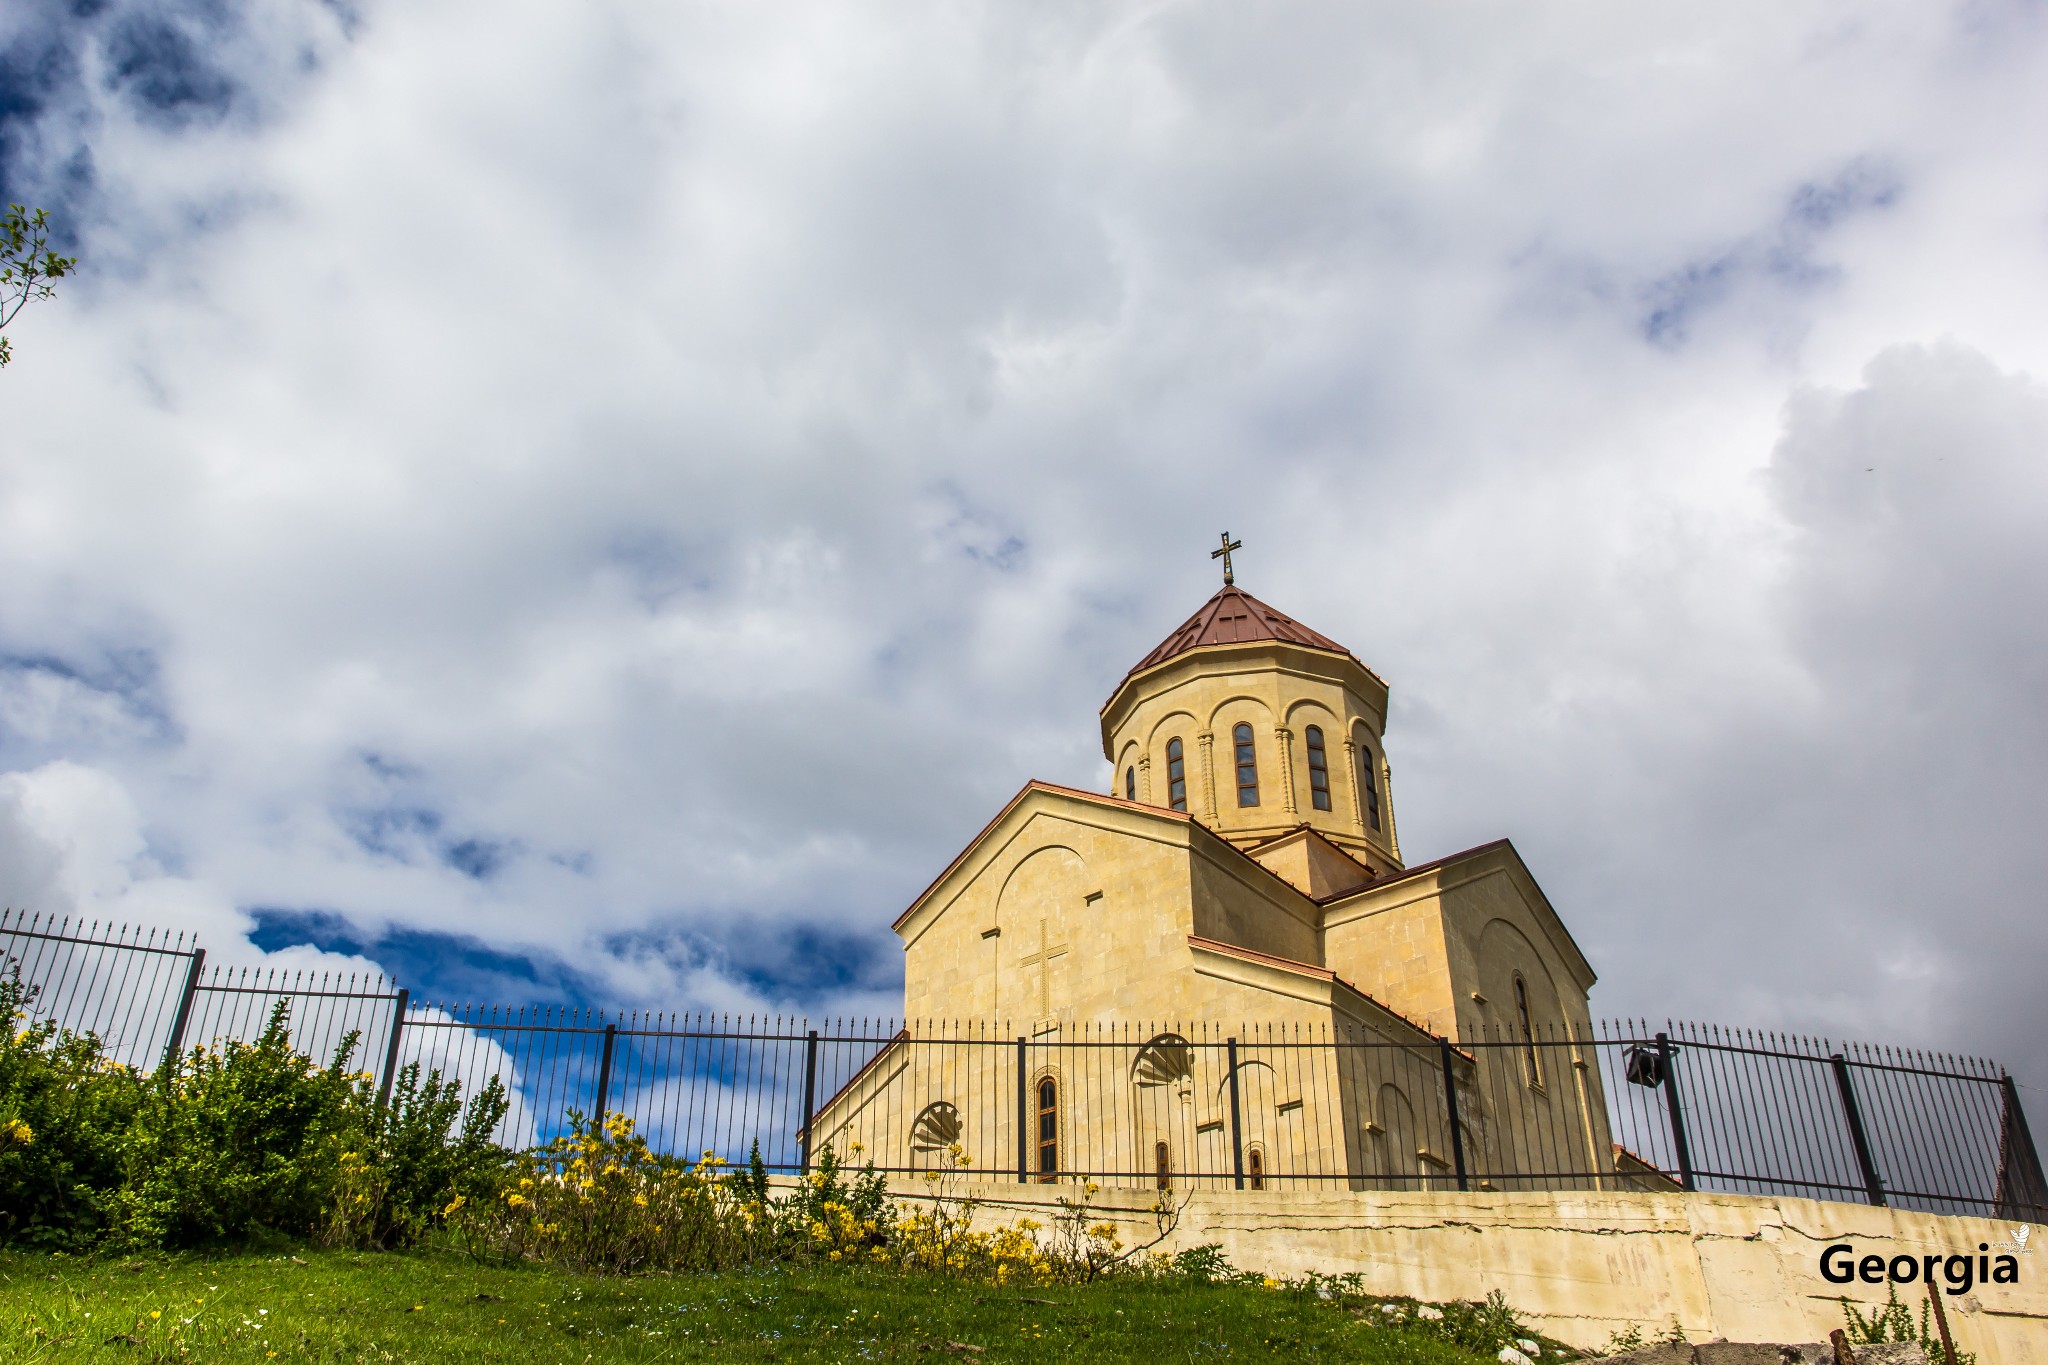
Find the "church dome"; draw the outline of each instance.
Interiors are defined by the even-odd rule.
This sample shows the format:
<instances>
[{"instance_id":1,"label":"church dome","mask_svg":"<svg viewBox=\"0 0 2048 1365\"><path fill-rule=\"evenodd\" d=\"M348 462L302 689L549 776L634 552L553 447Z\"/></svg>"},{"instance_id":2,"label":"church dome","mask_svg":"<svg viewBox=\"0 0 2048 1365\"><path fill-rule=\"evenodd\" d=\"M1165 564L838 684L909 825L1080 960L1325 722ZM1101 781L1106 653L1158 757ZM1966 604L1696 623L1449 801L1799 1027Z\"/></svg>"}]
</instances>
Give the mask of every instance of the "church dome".
<instances>
[{"instance_id":1,"label":"church dome","mask_svg":"<svg viewBox=\"0 0 2048 1365\"><path fill-rule=\"evenodd\" d=\"M1256 848L1308 828L1376 870L1400 865L1383 750L1388 686L1347 649L1228 582L1131 669L1103 705L1100 716L1104 755L1113 765L1112 792L1127 800L1184 811L1241 847Z\"/></svg>"},{"instance_id":2,"label":"church dome","mask_svg":"<svg viewBox=\"0 0 2048 1365\"><path fill-rule=\"evenodd\" d=\"M1130 670L1125 679L1156 666L1190 650L1203 646L1278 641L1342 655L1357 662L1347 649L1233 585L1226 585Z\"/></svg>"}]
</instances>

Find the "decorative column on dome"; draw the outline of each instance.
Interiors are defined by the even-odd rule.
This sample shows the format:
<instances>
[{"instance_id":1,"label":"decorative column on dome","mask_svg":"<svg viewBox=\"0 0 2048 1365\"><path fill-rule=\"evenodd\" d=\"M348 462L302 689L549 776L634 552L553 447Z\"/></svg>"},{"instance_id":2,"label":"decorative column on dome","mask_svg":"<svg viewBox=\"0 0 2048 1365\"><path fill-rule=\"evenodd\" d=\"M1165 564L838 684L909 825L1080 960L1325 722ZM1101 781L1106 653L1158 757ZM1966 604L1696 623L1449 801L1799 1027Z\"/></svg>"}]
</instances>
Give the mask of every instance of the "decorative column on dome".
<instances>
[{"instance_id":1,"label":"decorative column on dome","mask_svg":"<svg viewBox=\"0 0 2048 1365\"><path fill-rule=\"evenodd\" d=\"M1395 805L1391 788L1391 764L1382 760L1382 788L1385 794L1385 810L1388 836L1392 853L1397 860L1402 857L1395 814Z\"/></svg>"},{"instance_id":2,"label":"decorative column on dome","mask_svg":"<svg viewBox=\"0 0 2048 1365\"><path fill-rule=\"evenodd\" d=\"M1286 813L1291 816L1298 813L1294 781L1292 741L1292 730L1284 726L1275 726L1273 731L1278 749L1281 785Z\"/></svg>"},{"instance_id":3,"label":"decorative column on dome","mask_svg":"<svg viewBox=\"0 0 2048 1365\"><path fill-rule=\"evenodd\" d=\"M1153 803L1150 781L1150 761L1149 754L1141 754L1137 760L1139 801L1149 805Z\"/></svg>"},{"instance_id":4,"label":"decorative column on dome","mask_svg":"<svg viewBox=\"0 0 2048 1365\"><path fill-rule=\"evenodd\" d=\"M1213 772L1213 755L1214 735L1212 731L1204 730L1198 736L1198 742L1203 788L1203 811L1213 825L1218 817L1216 790Z\"/></svg>"},{"instance_id":5,"label":"decorative column on dome","mask_svg":"<svg viewBox=\"0 0 2048 1365\"><path fill-rule=\"evenodd\" d=\"M1357 745L1355 740L1348 737L1344 740L1345 770L1349 780L1354 827L1362 836L1365 830L1365 819L1363 805L1362 784L1359 780L1360 769L1358 765Z\"/></svg>"}]
</instances>

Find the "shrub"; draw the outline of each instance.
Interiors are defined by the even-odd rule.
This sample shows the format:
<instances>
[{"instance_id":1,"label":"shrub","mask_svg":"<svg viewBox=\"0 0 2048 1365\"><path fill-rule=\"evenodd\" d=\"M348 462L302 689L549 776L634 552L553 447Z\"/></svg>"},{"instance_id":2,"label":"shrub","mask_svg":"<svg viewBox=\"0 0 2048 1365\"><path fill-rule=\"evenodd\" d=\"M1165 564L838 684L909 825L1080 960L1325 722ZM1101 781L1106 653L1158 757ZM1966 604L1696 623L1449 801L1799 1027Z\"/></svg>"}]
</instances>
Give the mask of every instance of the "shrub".
<instances>
[{"instance_id":1,"label":"shrub","mask_svg":"<svg viewBox=\"0 0 2048 1365\"><path fill-rule=\"evenodd\" d=\"M397 1072L388 1104L376 1103L366 1075L359 1076L347 1107L348 1122L337 1142L324 1222L316 1234L325 1245L384 1250L414 1243L466 1203L491 1197L500 1187L513 1158L492 1142L492 1133L510 1105L501 1082L494 1075L465 1106L459 1082L432 1070L423 1077L415 1062Z\"/></svg>"},{"instance_id":2,"label":"shrub","mask_svg":"<svg viewBox=\"0 0 2048 1365\"><path fill-rule=\"evenodd\" d=\"M601 1123L570 1110L571 1134L516 1157L511 1177L493 1194L448 1209L461 1236L475 1254L496 1258L543 1261L589 1271L628 1273L646 1270L714 1270L772 1254L777 1231L767 1206L751 1198L750 1181L733 1179L720 1160L708 1152L695 1164L653 1153L627 1116L612 1114Z\"/></svg>"},{"instance_id":3,"label":"shrub","mask_svg":"<svg viewBox=\"0 0 2048 1365\"><path fill-rule=\"evenodd\" d=\"M303 1233L319 1224L333 1169L333 1142L349 1128L348 1102L359 1078L343 1070L359 1038L353 1031L340 1043L329 1066L322 1069L292 1048L287 1030L288 1005L280 1001L254 1044L231 1040L218 1049L198 1048L156 1072L123 1145L123 1183L114 1197L114 1235L122 1244L170 1248L206 1246L245 1238L260 1228Z\"/></svg>"},{"instance_id":4,"label":"shrub","mask_svg":"<svg viewBox=\"0 0 2048 1365\"><path fill-rule=\"evenodd\" d=\"M107 1222L107 1197L120 1181L122 1138L142 1102L143 1082L134 1072L107 1058L97 1037L63 1031L52 1021L27 1023L35 988L23 986L16 971L0 972L0 1244L39 1250L76 1250L88 1246L102 1234Z\"/></svg>"},{"instance_id":5,"label":"shrub","mask_svg":"<svg viewBox=\"0 0 2048 1365\"><path fill-rule=\"evenodd\" d=\"M1930 1303L1920 1304L1917 1321L1912 1310L1898 1299L1896 1282L1888 1285L1887 1303L1866 1318L1845 1297L1840 1300L1844 1313L1846 1338L1853 1344L1897 1342L1919 1344L1931 1360L1942 1360L1944 1348L1930 1315ZM1976 1354L1957 1350L1954 1356L1959 1365L1975 1365Z\"/></svg>"},{"instance_id":6,"label":"shrub","mask_svg":"<svg viewBox=\"0 0 2048 1365\"><path fill-rule=\"evenodd\" d=\"M111 1198L113 1239L124 1245L185 1249L234 1242L265 1228L366 1250L409 1244L440 1223L451 1207L495 1187L508 1158L489 1141L508 1104L495 1076L464 1106L458 1083L410 1065L395 1078L390 1102L380 1104L369 1073L347 1070L359 1036L347 1034L324 1069L291 1047L287 1004L280 1001L255 1043L229 1042L219 1049L196 1049L150 1078L122 1144L122 1182Z\"/></svg>"},{"instance_id":7,"label":"shrub","mask_svg":"<svg viewBox=\"0 0 2048 1365\"><path fill-rule=\"evenodd\" d=\"M779 1247L789 1254L839 1261L887 1248L897 1231L896 1208L887 1195L886 1180L869 1163L849 1180L835 1149L828 1142L819 1153L815 1169L804 1175L782 1201L762 1200L759 1208ZM751 1165L758 1167L758 1146ZM855 1143L853 1154L859 1156L862 1148ZM764 1175L758 1188L767 1188Z\"/></svg>"}]
</instances>

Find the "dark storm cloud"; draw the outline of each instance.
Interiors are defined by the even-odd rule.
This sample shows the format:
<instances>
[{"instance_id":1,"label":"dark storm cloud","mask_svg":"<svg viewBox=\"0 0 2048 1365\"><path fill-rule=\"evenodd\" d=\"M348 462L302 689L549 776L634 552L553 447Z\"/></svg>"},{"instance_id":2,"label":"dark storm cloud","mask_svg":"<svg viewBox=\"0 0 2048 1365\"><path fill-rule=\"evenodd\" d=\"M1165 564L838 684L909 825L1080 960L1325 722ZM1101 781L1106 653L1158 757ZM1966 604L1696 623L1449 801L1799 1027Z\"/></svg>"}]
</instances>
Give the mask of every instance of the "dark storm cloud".
<instances>
[{"instance_id":1,"label":"dark storm cloud","mask_svg":"<svg viewBox=\"0 0 2048 1365\"><path fill-rule=\"evenodd\" d=\"M318 64L319 39L303 28L307 16L342 12L304 0L21 0L0 23L0 200L38 204L52 211L66 247L79 241L83 220L112 210L93 199L99 185L93 146L125 121L171 134L217 123L231 115L254 120L274 111Z\"/></svg>"},{"instance_id":2,"label":"dark storm cloud","mask_svg":"<svg viewBox=\"0 0 2048 1365\"><path fill-rule=\"evenodd\" d=\"M177 128L197 118L220 117L228 111L237 90L232 80L205 55L206 46L220 19L202 12L199 17L159 13L125 15L111 25L103 38L110 86L131 101L141 117Z\"/></svg>"}]
</instances>

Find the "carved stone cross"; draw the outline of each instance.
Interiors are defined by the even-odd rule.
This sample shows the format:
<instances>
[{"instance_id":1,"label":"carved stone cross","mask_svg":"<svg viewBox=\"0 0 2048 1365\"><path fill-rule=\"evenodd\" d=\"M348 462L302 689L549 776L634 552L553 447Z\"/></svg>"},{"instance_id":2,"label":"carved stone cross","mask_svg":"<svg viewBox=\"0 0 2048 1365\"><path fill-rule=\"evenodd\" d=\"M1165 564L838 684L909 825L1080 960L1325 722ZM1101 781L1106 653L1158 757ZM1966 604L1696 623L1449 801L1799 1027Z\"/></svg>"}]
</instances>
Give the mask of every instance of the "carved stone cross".
<instances>
[{"instance_id":1,"label":"carved stone cross","mask_svg":"<svg viewBox=\"0 0 2048 1365\"><path fill-rule=\"evenodd\" d=\"M1053 944L1048 941L1047 921L1042 916L1039 925L1039 950L1020 959L1022 967L1038 967L1040 1004L1039 1013L1041 1017L1051 1014L1049 998L1049 966L1052 959L1065 954L1069 947L1064 943Z\"/></svg>"}]
</instances>

